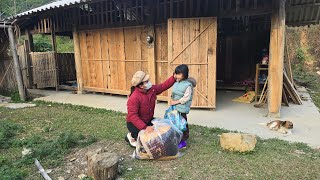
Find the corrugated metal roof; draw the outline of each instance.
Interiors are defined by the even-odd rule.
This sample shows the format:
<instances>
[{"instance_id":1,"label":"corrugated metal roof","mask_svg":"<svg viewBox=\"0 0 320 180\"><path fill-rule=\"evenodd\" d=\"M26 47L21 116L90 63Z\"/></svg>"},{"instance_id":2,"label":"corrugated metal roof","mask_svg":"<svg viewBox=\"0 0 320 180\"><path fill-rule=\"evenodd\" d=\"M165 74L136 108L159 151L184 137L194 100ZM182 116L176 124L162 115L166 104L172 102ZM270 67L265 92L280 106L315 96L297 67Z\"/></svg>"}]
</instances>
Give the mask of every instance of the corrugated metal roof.
<instances>
[{"instance_id":1,"label":"corrugated metal roof","mask_svg":"<svg viewBox=\"0 0 320 180\"><path fill-rule=\"evenodd\" d=\"M287 0L286 19L287 25L292 26L299 26L319 23L320 17L320 0ZM92 0L57 0L57 1L44 5L16 15L8 18L8 20L11 20L25 16L30 15L34 13L40 12L61 7L66 7L72 5L81 3L85 2L94 1Z\"/></svg>"},{"instance_id":2,"label":"corrugated metal roof","mask_svg":"<svg viewBox=\"0 0 320 180\"><path fill-rule=\"evenodd\" d=\"M55 9L60 7L64 7L72 5L77 4L84 2L88 2L92 0L58 0L51 3L35 8L28 11L23 12L16 15L8 18L8 19L12 19L28 15L35 13L44 11L52 9Z\"/></svg>"}]
</instances>

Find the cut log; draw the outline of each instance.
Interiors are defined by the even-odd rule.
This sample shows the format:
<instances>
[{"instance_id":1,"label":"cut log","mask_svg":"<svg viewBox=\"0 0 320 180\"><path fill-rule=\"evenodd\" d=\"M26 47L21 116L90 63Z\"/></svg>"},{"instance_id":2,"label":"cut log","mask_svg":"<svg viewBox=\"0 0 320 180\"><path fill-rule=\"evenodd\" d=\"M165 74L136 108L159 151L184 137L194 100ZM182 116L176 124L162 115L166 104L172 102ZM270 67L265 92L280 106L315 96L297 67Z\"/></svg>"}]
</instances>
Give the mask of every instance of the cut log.
<instances>
[{"instance_id":1,"label":"cut log","mask_svg":"<svg viewBox=\"0 0 320 180\"><path fill-rule=\"evenodd\" d=\"M88 152L87 155L88 170L87 174L92 177L96 180L111 180L116 179L116 178L118 174L119 156L117 154L113 153L98 151L94 151L96 152Z\"/></svg>"}]
</instances>

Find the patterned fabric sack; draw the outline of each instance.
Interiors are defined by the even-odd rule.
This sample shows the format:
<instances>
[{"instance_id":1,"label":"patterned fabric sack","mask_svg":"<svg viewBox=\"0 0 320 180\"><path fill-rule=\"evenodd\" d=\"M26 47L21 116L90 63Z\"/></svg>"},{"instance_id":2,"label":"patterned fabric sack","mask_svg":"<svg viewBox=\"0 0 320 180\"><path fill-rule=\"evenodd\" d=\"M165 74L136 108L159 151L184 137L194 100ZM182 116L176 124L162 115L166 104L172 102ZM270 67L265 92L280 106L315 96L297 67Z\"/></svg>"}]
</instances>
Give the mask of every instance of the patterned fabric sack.
<instances>
[{"instance_id":1,"label":"patterned fabric sack","mask_svg":"<svg viewBox=\"0 0 320 180\"><path fill-rule=\"evenodd\" d=\"M186 131L187 127L187 122L177 110L175 106L170 106L166 111L164 117L164 119L168 119L181 131Z\"/></svg>"},{"instance_id":2,"label":"patterned fabric sack","mask_svg":"<svg viewBox=\"0 0 320 180\"><path fill-rule=\"evenodd\" d=\"M168 160L175 159L179 157L179 152L178 145L182 139L183 133L172 124L170 120L162 119L156 119L152 121L154 130L148 133L144 130L140 131L137 140L137 144L136 149L133 154L133 157L139 159L149 159L164 160Z\"/></svg>"}]
</instances>

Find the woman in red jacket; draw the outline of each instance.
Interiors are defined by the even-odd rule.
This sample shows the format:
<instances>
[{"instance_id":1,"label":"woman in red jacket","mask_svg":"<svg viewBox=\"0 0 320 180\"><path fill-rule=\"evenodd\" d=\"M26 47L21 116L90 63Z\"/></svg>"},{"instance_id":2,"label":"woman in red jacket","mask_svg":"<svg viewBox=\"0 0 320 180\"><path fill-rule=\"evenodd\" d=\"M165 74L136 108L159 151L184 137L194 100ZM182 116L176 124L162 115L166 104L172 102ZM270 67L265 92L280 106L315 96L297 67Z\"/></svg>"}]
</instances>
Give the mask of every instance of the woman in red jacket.
<instances>
[{"instance_id":1,"label":"woman in red jacket","mask_svg":"<svg viewBox=\"0 0 320 180\"><path fill-rule=\"evenodd\" d=\"M175 81L174 75L172 76L163 83L158 85L152 85L149 79L150 77L149 75L141 71L137 71L133 76L131 83L132 83L131 92L127 104L127 110L128 112L126 120L127 120L127 127L129 131L125 139L129 142L131 146L136 147L136 140L140 131L144 129L147 131L152 131L152 124L151 122L154 116L154 112L156 101L156 96L160 94L168 89L174 85Z\"/></svg>"}]
</instances>

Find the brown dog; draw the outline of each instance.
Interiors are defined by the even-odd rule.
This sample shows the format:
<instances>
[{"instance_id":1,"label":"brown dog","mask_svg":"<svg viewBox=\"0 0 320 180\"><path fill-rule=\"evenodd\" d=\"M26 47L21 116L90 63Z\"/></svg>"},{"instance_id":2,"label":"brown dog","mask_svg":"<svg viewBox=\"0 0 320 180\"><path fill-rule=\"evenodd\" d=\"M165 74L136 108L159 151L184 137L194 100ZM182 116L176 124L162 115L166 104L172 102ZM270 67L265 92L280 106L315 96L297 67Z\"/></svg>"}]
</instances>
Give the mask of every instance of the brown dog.
<instances>
[{"instance_id":1,"label":"brown dog","mask_svg":"<svg viewBox=\"0 0 320 180\"><path fill-rule=\"evenodd\" d=\"M292 134L290 130L291 129L293 129L293 123L291 121L287 121L275 120L276 121L272 121L266 124L267 127L271 130L273 130L281 132L285 134Z\"/></svg>"}]
</instances>

